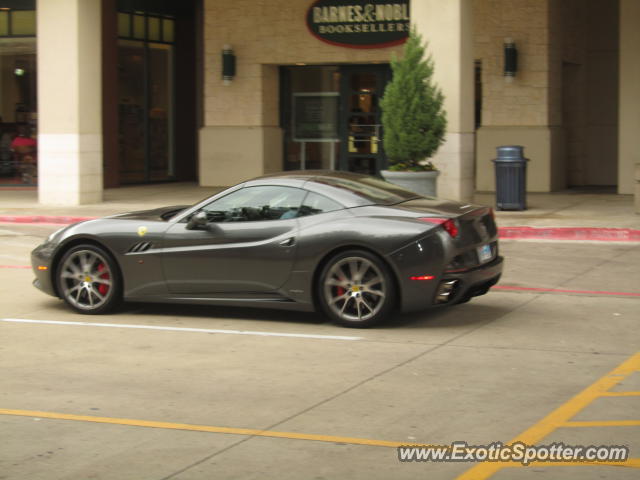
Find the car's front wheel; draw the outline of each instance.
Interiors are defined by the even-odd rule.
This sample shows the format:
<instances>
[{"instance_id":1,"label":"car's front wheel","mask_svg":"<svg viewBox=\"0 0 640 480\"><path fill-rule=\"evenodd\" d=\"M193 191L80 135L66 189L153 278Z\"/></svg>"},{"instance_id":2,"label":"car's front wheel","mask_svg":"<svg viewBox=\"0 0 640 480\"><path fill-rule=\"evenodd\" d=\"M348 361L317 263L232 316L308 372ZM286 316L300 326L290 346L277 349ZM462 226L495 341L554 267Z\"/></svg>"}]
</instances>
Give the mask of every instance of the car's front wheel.
<instances>
[{"instance_id":1,"label":"car's front wheel","mask_svg":"<svg viewBox=\"0 0 640 480\"><path fill-rule=\"evenodd\" d=\"M92 245L80 245L72 248L63 255L56 272L56 279L59 294L68 305L78 312L86 314L101 314L113 309L121 300L121 286L118 268L111 255L99 247Z\"/></svg>"},{"instance_id":2,"label":"car's front wheel","mask_svg":"<svg viewBox=\"0 0 640 480\"><path fill-rule=\"evenodd\" d=\"M340 253L329 260L322 270L319 279L317 292L320 305L324 312L335 322L347 327L360 328L368 327L383 321L394 307L396 295L392 276L387 266L376 256L364 250L351 250Z\"/></svg>"}]
</instances>

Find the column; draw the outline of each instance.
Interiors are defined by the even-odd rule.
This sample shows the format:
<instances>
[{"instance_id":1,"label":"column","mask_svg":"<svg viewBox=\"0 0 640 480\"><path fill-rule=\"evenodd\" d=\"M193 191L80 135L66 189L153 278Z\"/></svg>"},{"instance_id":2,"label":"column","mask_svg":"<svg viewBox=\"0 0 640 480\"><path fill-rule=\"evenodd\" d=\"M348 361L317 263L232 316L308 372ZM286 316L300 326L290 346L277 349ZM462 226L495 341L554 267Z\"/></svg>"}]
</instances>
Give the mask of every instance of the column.
<instances>
[{"instance_id":1,"label":"column","mask_svg":"<svg viewBox=\"0 0 640 480\"><path fill-rule=\"evenodd\" d=\"M38 119L38 149L39 179L38 193L40 204L75 205L101 202L103 190L102 167L103 157L102 152L101 17L101 0L37 0Z\"/></svg>"},{"instance_id":2,"label":"column","mask_svg":"<svg viewBox=\"0 0 640 480\"><path fill-rule=\"evenodd\" d=\"M638 144L638 135L640 131L640 31L638 27L640 23L640 3L636 0L620 0L620 53L619 80L620 84L619 93L619 142L618 165L618 193L631 195L634 191L634 174L635 164L640 163L640 148Z\"/></svg>"},{"instance_id":3,"label":"column","mask_svg":"<svg viewBox=\"0 0 640 480\"><path fill-rule=\"evenodd\" d=\"M438 182L438 196L466 201L470 200L474 192L474 102L472 15L471 0L414 0L411 4L411 17L419 32L428 43L428 51L432 56L435 64L434 79L442 90L445 97L444 107L447 113L448 124L446 141L440 148L433 160L441 172Z\"/></svg>"}]
</instances>

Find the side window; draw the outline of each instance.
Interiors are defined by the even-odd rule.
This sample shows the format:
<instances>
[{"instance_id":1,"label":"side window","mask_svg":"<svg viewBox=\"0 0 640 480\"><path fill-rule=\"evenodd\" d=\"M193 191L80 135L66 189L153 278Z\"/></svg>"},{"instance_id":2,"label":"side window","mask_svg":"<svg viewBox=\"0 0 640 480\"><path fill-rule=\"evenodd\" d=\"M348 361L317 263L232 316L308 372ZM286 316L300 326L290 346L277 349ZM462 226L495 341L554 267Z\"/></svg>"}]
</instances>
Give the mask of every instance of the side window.
<instances>
[{"instance_id":1,"label":"side window","mask_svg":"<svg viewBox=\"0 0 640 480\"><path fill-rule=\"evenodd\" d=\"M310 191L305 198L301 207L300 208L299 216L305 216L328 212L342 209L344 208L341 204L322 195Z\"/></svg>"},{"instance_id":2,"label":"side window","mask_svg":"<svg viewBox=\"0 0 640 480\"><path fill-rule=\"evenodd\" d=\"M298 214L305 191L297 188L277 186L257 186L243 188L210 203L203 208L210 222L255 221L262 221L280 219L295 218Z\"/></svg>"}]
</instances>

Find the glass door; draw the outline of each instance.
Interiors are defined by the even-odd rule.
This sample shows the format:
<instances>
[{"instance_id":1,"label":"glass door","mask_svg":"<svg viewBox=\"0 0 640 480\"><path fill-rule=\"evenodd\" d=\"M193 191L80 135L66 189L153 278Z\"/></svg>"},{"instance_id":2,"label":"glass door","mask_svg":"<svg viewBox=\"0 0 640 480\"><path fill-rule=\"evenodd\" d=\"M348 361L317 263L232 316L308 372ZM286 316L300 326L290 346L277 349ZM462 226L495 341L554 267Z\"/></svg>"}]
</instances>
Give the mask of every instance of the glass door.
<instances>
[{"instance_id":1,"label":"glass door","mask_svg":"<svg viewBox=\"0 0 640 480\"><path fill-rule=\"evenodd\" d=\"M386 161L383 154L382 143L381 110L380 112L379 101L383 94L385 86L392 75L387 64L371 66L346 66L341 68L341 79L342 117L340 123L341 141L340 169L372 175L376 175L382 169L386 168Z\"/></svg>"},{"instance_id":2,"label":"glass door","mask_svg":"<svg viewBox=\"0 0 640 480\"><path fill-rule=\"evenodd\" d=\"M118 48L118 90L120 179L122 183L138 183L168 180L174 177L173 138L172 47L168 45L126 40L120 40Z\"/></svg>"},{"instance_id":3,"label":"glass door","mask_svg":"<svg viewBox=\"0 0 640 480\"><path fill-rule=\"evenodd\" d=\"M173 132L172 77L173 67L172 46L163 44L148 44L148 51L150 77L148 118L149 152L148 180L155 181L167 180L173 178L175 174L173 152Z\"/></svg>"},{"instance_id":4,"label":"glass door","mask_svg":"<svg viewBox=\"0 0 640 480\"><path fill-rule=\"evenodd\" d=\"M118 120L120 183L143 183L175 179L174 132L174 58L175 26L173 17L165 12L139 11L134 8L137 4L120 0L118 16ZM152 9L162 5L149 2L146 6Z\"/></svg>"},{"instance_id":5,"label":"glass door","mask_svg":"<svg viewBox=\"0 0 640 480\"><path fill-rule=\"evenodd\" d=\"M284 170L311 169L336 169L339 152L338 121L340 105L339 87L340 79L338 66L295 66L297 67L281 67L281 122L284 132Z\"/></svg>"},{"instance_id":6,"label":"glass door","mask_svg":"<svg viewBox=\"0 0 640 480\"><path fill-rule=\"evenodd\" d=\"M146 155L145 114L146 110L145 79L145 47L143 42L125 41L120 40L118 50L118 96L119 100L118 111L119 156L120 160L120 178L122 183L139 183L147 180Z\"/></svg>"}]
</instances>

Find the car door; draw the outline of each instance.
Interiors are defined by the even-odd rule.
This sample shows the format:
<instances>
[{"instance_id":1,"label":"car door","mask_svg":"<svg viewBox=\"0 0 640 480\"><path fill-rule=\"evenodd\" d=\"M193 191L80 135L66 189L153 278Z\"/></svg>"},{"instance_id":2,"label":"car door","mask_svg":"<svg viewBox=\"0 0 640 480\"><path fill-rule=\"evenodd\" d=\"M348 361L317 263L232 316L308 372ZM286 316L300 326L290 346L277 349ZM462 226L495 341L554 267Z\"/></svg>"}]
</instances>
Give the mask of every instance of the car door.
<instances>
[{"instance_id":1,"label":"car door","mask_svg":"<svg viewBox=\"0 0 640 480\"><path fill-rule=\"evenodd\" d=\"M165 234L164 249L162 257L164 275L170 292L180 294L247 294L270 292L278 289L288 279L294 261L299 208L306 191L301 189L284 186L252 186L242 188L212 202L198 211L205 212L209 221L205 227L190 230L187 219L170 227Z\"/></svg>"}]
</instances>

